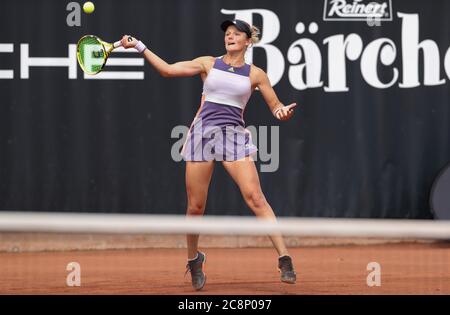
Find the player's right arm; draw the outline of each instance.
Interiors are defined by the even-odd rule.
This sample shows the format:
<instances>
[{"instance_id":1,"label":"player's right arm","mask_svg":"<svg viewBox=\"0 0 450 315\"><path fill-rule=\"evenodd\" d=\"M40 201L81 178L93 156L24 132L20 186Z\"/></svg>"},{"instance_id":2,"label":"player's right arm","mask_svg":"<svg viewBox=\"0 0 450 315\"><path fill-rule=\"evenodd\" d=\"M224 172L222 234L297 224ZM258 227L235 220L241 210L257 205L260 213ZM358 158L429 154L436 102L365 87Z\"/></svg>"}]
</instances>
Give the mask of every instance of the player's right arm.
<instances>
[{"instance_id":1,"label":"player's right arm","mask_svg":"<svg viewBox=\"0 0 450 315\"><path fill-rule=\"evenodd\" d=\"M169 64L147 48L143 53L146 60L159 72L161 76L166 77L185 77L194 76L200 74L206 74L207 69L206 65L214 58L210 56L199 57L189 61L183 61ZM130 48L135 47L138 41L135 37L132 42L127 42L128 35L125 35L122 39L122 41L124 48Z\"/></svg>"},{"instance_id":2,"label":"player's right arm","mask_svg":"<svg viewBox=\"0 0 450 315\"><path fill-rule=\"evenodd\" d=\"M185 77L194 76L199 74L206 73L206 68L205 66L212 57L207 56L199 57L195 59L188 61L182 61L171 64L169 64L148 49L145 49L144 55L147 61L164 77Z\"/></svg>"}]
</instances>

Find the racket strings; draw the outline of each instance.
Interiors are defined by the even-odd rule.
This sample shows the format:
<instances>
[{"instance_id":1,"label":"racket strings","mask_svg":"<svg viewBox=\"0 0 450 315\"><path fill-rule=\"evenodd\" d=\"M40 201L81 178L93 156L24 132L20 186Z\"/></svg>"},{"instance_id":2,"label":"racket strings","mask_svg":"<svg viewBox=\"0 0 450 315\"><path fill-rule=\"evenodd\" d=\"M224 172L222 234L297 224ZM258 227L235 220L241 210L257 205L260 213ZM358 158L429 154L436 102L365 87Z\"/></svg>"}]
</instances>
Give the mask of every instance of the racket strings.
<instances>
[{"instance_id":1,"label":"racket strings","mask_svg":"<svg viewBox=\"0 0 450 315\"><path fill-rule=\"evenodd\" d=\"M95 74L99 72L103 69L106 59L108 55L105 51L105 49L99 39L93 36L85 36L78 42L77 49L77 55L79 63L81 67L86 73L91 74Z\"/></svg>"}]
</instances>

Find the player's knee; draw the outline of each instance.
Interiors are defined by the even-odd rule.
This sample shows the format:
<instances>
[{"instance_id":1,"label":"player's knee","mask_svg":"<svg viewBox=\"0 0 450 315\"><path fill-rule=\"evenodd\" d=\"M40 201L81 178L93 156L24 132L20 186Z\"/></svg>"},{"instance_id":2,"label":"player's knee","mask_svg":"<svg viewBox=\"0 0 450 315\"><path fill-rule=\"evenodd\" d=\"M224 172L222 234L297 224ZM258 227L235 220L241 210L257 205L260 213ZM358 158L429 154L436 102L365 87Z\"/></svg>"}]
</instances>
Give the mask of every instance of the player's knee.
<instances>
[{"instance_id":1,"label":"player's knee","mask_svg":"<svg viewBox=\"0 0 450 315\"><path fill-rule=\"evenodd\" d=\"M255 191L250 191L244 194L244 197L249 206L253 208L261 208L265 206L266 204L266 200L264 195L261 191L257 190L253 190Z\"/></svg>"},{"instance_id":2,"label":"player's knee","mask_svg":"<svg viewBox=\"0 0 450 315\"><path fill-rule=\"evenodd\" d=\"M205 204L198 202L190 202L189 204L188 202L187 213L187 214L192 215L203 215L205 207Z\"/></svg>"}]
</instances>

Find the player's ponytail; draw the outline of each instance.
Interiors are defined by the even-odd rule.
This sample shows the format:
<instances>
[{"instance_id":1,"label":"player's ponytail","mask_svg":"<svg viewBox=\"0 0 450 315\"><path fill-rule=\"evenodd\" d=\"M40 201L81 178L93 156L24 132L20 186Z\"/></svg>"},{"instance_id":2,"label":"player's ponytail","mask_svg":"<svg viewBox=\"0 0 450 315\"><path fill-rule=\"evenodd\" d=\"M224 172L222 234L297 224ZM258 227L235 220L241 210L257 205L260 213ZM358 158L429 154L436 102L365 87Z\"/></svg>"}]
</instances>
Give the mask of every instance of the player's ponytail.
<instances>
[{"instance_id":1,"label":"player's ponytail","mask_svg":"<svg viewBox=\"0 0 450 315\"><path fill-rule=\"evenodd\" d=\"M252 44L255 44L259 42L260 40L260 36L259 38L260 32L259 28L255 26L251 26L251 40Z\"/></svg>"}]
</instances>

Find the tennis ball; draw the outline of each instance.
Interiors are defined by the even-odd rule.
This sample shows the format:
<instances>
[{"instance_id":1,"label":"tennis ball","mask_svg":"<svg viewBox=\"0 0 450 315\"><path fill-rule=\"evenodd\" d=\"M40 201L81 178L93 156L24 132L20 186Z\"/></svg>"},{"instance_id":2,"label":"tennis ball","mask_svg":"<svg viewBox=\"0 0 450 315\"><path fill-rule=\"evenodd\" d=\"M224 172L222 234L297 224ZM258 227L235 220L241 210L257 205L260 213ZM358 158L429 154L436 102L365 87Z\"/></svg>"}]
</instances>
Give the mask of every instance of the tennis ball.
<instances>
[{"instance_id":1,"label":"tennis ball","mask_svg":"<svg viewBox=\"0 0 450 315\"><path fill-rule=\"evenodd\" d=\"M95 10L95 6L94 6L93 2L89 1L83 4L83 9L85 13L90 14Z\"/></svg>"}]
</instances>

